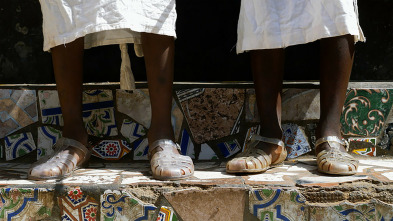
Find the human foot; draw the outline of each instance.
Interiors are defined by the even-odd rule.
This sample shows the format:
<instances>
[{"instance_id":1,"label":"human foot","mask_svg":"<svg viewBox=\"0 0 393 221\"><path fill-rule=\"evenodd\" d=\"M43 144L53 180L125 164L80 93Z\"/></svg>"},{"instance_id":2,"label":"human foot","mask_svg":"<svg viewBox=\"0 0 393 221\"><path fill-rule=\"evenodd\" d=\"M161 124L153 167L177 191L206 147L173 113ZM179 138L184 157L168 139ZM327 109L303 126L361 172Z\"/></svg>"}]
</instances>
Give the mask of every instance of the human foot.
<instances>
[{"instance_id":1,"label":"human foot","mask_svg":"<svg viewBox=\"0 0 393 221\"><path fill-rule=\"evenodd\" d=\"M60 179L69 176L72 172L85 163L87 163L91 153L83 144L73 139L63 137L58 140L54 146L54 153L42 158L31 166L28 175L28 179L38 180L55 179Z\"/></svg>"},{"instance_id":2,"label":"human foot","mask_svg":"<svg viewBox=\"0 0 393 221\"><path fill-rule=\"evenodd\" d=\"M257 173L266 171L271 165L279 164L283 162L287 157L287 153L286 149L282 140L274 138L270 138L264 137L258 135L254 135L249 138L247 148L245 152L241 153L235 158L229 161L226 166L226 171L229 173Z\"/></svg>"}]
</instances>

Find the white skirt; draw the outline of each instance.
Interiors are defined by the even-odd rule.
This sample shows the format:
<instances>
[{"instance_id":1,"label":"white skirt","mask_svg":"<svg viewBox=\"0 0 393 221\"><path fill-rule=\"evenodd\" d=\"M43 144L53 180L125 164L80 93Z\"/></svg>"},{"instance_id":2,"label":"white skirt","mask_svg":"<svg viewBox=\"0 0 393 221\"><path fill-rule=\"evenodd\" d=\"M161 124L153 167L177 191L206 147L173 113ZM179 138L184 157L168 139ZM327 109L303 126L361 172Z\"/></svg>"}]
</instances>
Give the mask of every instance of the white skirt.
<instances>
[{"instance_id":1,"label":"white skirt","mask_svg":"<svg viewBox=\"0 0 393 221\"><path fill-rule=\"evenodd\" d=\"M355 36L355 42L360 41L366 41L359 25L358 18L357 4L356 0L242 0L238 26L237 54L250 50L265 49L284 48L293 45L309 43L317 40L323 38L339 36L349 34Z\"/></svg>"},{"instance_id":2,"label":"white skirt","mask_svg":"<svg viewBox=\"0 0 393 221\"><path fill-rule=\"evenodd\" d=\"M176 19L175 0L40 0L43 18L44 51L48 51L52 48L59 45L69 43L81 37L85 37L85 48L89 48L102 45L129 43L140 43L140 33L145 32L176 37L175 26Z\"/></svg>"}]
</instances>

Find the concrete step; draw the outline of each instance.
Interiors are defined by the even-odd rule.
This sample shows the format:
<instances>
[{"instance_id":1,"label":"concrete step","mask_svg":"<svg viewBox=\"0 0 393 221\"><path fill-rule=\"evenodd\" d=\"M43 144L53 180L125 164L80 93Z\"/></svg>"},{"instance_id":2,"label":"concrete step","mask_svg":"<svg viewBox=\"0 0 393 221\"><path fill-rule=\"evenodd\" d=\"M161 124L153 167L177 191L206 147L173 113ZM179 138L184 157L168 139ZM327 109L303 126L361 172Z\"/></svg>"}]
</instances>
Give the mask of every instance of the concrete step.
<instances>
[{"instance_id":1,"label":"concrete step","mask_svg":"<svg viewBox=\"0 0 393 221\"><path fill-rule=\"evenodd\" d=\"M315 157L309 155L287 161L261 174L247 175L233 175L225 173L225 162L214 161L196 162L196 170L193 178L177 181L158 181L151 177L148 162L119 163L91 162L88 168L77 170L72 176L62 180L32 181L26 179L29 164L17 163L0 163L1 172L0 183L1 187L0 220L167 220L316 220L393 220L393 159L389 157L358 157L360 164L357 174L352 176L331 176L320 174L316 169Z\"/></svg>"}]
</instances>

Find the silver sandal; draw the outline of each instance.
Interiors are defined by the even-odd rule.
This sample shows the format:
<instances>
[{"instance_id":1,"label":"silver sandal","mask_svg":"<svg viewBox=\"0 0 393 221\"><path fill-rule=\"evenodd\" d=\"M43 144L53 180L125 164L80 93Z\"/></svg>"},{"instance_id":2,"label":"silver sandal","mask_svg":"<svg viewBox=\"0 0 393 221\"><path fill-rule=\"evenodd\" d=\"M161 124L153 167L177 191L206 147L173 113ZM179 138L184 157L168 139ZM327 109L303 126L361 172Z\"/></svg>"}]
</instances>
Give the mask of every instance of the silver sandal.
<instances>
[{"instance_id":1,"label":"silver sandal","mask_svg":"<svg viewBox=\"0 0 393 221\"><path fill-rule=\"evenodd\" d=\"M194 167L192 159L188 156L181 155L179 145L175 143L171 140L165 139L161 139L154 142L150 145L148 154L150 161L151 166L152 174L155 179L164 180L173 180L184 179L190 177L194 174Z\"/></svg>"},{"instance_id":2,"label":"silver sandal","mask_svg":"<svg viewBox=\"0 0 393 221\"><path fill-rule=\"evenodd\" d=\"M324 173L328 174L341 175L354 175L357 171L359 161L352 156L346 152L342 152L340 149L340 144L347 148L345 149L348 151L349 146L347 141L344 139L340 139L336 136L328 136L320 138L316 142L315 147L327 142L331 148L330 150L323 150L317 154L317 161L318 171Z\"/></svg>"},{"instance_id":3,"label":"silver sandal","mask_svg":"<svg viewBox=\"0 0 393 221\"><path fill-rule=\"evenodd\" d=\"M59 179L69 176L71 173L80 167L85 163L87 163L90 157L91 153L84 145L77 141L73 139L63 137L58 140L54 146L54 153L42 158L36 162L30 167L28 175L28 179L36 180ZM76 148L84 153L84 157L79 164L73 155L64 152L64 150L70 146Z\"/></svg>"}]
</instances>

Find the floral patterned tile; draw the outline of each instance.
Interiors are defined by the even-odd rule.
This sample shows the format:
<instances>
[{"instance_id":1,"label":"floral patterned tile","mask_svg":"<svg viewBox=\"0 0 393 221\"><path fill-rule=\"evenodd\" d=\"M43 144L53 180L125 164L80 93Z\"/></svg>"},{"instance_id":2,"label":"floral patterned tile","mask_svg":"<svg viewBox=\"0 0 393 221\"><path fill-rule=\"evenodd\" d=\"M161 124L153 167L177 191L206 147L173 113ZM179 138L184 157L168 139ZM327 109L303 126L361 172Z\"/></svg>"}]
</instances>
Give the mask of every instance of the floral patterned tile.
<instances>
[{"instance_id":1,"label":"floral patterned tile","mask_svg":"<svg viewBox=\"0 0 393 221\"><path fill-rule=\"evenodd\" d=\"M124 119L121 129L121 134L126 138L129 143L133 143L133 142L146 134L146 129L141 125L128 119Z\"/></svg>"},{"instance_id":2,"label":"floral patterned tile","mask_svg":"<svg viewBox=\"0 0 393 221\"><path fill-rule=\"evenodd\" d=\"M45 219L51 216L54 204L53 200L54 194L54 190L35 188L2 188L0 191L0 220L30 220L33 216L37 220Z\"/></svg>"},{"instance_id":3,"label":"floral patterned tile","mask_svg":"<svg viewBox=\"0 0 393 221\"><path fill-rule=\"evenodd\" d=\"M244 89L218 88L198 88L196 89L188 89L176 91L177 96L179 100L194 141L198 144L217 139L233 134L239 133L240 117L243 110L245 91Z\"/></svg>"},{"instance_id":4,"label":"floral patterned tile","mask_svg":"<svg viewBox=\"0 0 393 221\"><path fill-rule=\"evenodd\" d=\"M18 90L4 89L0 89L0 138L4 138L5 136L10 134L22 128L34 123L38 121L37 106L37 101L36 94L35 90Z\"/></svg>"},{"instance_id":5,"label":"floral patterned tile","mask_svg":"<svg viewBox=\"0 0 393 221\"><path fill-rule=\"evenodd\" d=\"M60 208L61 220L65 220L76 221L83 220L94 221L97 219L98 213L99 203L92 197L84 194L79 187L69 187L69 189L65 195L58 197L58 204Z\"/></svg>"},{"instance_id":6,"label":"floral patterned tile","mask_svg":"<svg viewBox=\"0 0 393 221\"><path fill-rule=\"evenodd\" d=\"M52 127L46 126L38 127L37 151L37 160L41 158L42 157L49 155L53 153L53 146L57 141L58 139L62 137L62 132Z\"/></svg>"},{"instance_id":7,"label":"floral patterned tile","mask_svg":"<svg viewBox=\"0 0 393 221\"><path fill-rule=\"evenodd\" d=\"M127 142L128 141L122 140L102 140L99 144L93 147L93 156L94 156L107 160L118 160L127 154L131 151L131 148Z\"/></svg>"},{"instance_id":8,"label":"floral patterned tile","mask_svg":"<svg viewBox=\"0 0 393 221\"><path fill-rule=\"evenodd\" d=\"M218 146L219 148L224 157L227 158L235 154L241 150L241 147L236 139L233 139L235 140L219 143Z\"/></svg>"},{"instance_id":9,"label":"floral patterned tile","mask_svg":"<svg viewBox=\"0 0 393 221\"><path fill-rule=\"evenodd\" d=\"M130 194L126 191L110 190L106 190L102 196L101 194L101 220L152 220L154 214L156 209L157 208L153 205L145 203Z\"/></svg>"},{"instance_id":10,"label":"floral patterned tile","mask_svg":"<svg viewBox=\"0 0 393 221\"><path fill-rule=\"evenodd\" d=\"M284 141L286 147L288 151L288 155L287 158L295 158L311 151L311 148L308 142L307 137L303 129L298 126L299 125L293 124L284 124L282 125Z\"/></svg>"},{"instance_id":11,"label":"floral patterned tile","mask_svg":"<svg viewBox=\"0 0 393 221\"><path fill-rule=\"evenodd\" d=\"M393 104L393 90L389 89L352 89L347 91L347 96L341 118L342 130L342 134L349 136L369 136L376 137L380 135L384 126Z\"/></svg>"},{"instance_id":12,"label":"floral patterned tile","mask_svg":"<svg viewBox=\"0 0 393 221\"><path fill-rule=\"evenodd\" d=\"M148 160L148 147L149 149L148 143L148 139L146 138L142 139L141 139L134 142L134 160Z\"/></svg>"},{"instance_id":13,"label":"floral patterned tile","mask_svg":"<svg viewBox=\"0 0 393 221\"><path fill-rule=\"evenodd\" d=\"M110 90L87 90L82 93L83 105L83 118L88 134L99 137L104 136L116 136L118 133L114 113L114 107L112 91ZM42 118L42 123L44 124L63 125L62 115L57 91L53 90L38 91Z\"/></svg>"},{"instance_id":14,"label":"floral patterned tile","mask_svg":"<svg viewBox=\"0 0 393 221\"><path fill-rule=\"evenodd\" d=\"M12 160L25 155L31 152L36 149L36 147L31 133L29 132L27 133L22 133L9 136L5 137L5 146L6 160Z\"/></svg>"},{"instance_id":15,"label":"floral patterned tile","mask_svg":"<svg viewBox=\"0 0 393 221\"><path fill-rule=\"evenodd\" d=\"M208 144L202 144L201 147L201 153L200 151L198 159L201 160L217 160L218 158L216 154Z\"/></svg>"},{"instance_id":16,"label":"floral patterned tile","mask_svg":"<svg viewBox=\"0 0 393 221\"><path fill-rule=\"evenodd\" d=\"M187 131L187 130L184 129L182 133L181 142L180 141L181 153L184 155L190 156L193 159L195 159L195 154L194 145Z\"/></svg>"},{"instance_id":17,"label":"floral patterned tile","mask_svg":"<svg viewBox=\"0 0 393 221\"><path fill-rule=\"evenodd\" d=\"M305 203L306 201L304 197L299 193L295 190L275 189L255 189L249 192L249 205L250 213L257 217L260 220L288 220L292 221L303 220L308 220L308 209Z\"/></svg>"},{"instance_id":18,"label":"floral patterned tile","mask_svg":"<svg viewBox=\"0 0 393 221\"><path fill-rule=\"evenodd\" d=\"M345 203L340 204L326 207L318 206L310 206L310 221L320 221L343 220L351 220L356 221L371 220L375 220L375 206L371 203L357 204Z\"/></svg>"}]
</instances>

